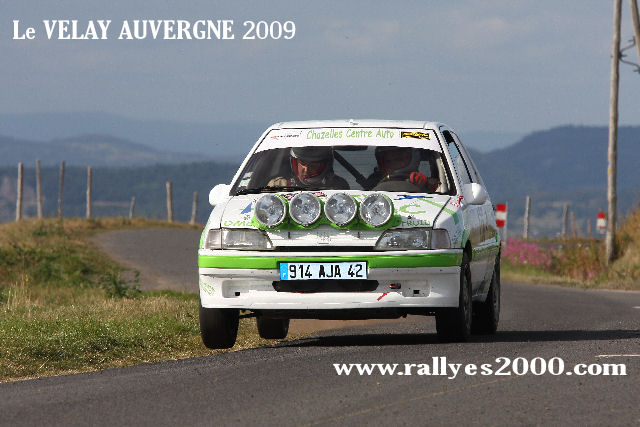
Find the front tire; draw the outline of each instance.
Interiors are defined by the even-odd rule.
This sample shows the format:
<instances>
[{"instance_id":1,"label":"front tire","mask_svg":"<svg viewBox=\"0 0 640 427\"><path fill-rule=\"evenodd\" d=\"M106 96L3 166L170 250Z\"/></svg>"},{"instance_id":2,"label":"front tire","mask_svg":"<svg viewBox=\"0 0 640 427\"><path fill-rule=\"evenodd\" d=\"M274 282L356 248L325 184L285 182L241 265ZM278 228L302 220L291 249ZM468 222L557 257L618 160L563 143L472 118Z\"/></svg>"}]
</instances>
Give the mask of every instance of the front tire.
<instances>
[{"instance_id":1,"label":"front tire","mask_svg":"<svg viewBox=\"0 0 640 427\"><path fill-rule=\"evenodd\" d=\"M202 340L205 346L212 349L224 349L233 347L236 341L239 323L239 310L235 309L203 308L200 304L199 311L200 328Z\"/></svg>"},{"instance_id":2,"label":"front tire","mask_svg":"<svg viewBox=\"0 0 640 427\"><path fill-rule=\"evenodd\" d=\"M257 327L258 331L261 338L268 339L283 339L287 337L290 321L290 319L282 319L266 318L262 316L256 316Z\"/></svg>"},{"instance_id":3,"label":"front tire","mask_svg":"<svg viewBox=\"0 0 640 427\"><path fill-rule=\"evenodd\" d=\"M498 327L500 312L500 295L501 291L500 276L500 255L498 255L495 262L494 269L489 291L484 302L474 305L474 312L472 333L477 334L494 334Z\"/></svg>"},{"instance_id":4,"label":"front tire","mask_svg":"<svg viewBox=\"0 0 640 427\"><path fill-rule=\"evenodd\" d=\"M472 314L471 276L468 255L464 252L461 266L460 279L460 287L458 308L445 309L436 313L436 327L438 338L443 342L466 341L471 333Z\"/></svg>"}]
</instances>

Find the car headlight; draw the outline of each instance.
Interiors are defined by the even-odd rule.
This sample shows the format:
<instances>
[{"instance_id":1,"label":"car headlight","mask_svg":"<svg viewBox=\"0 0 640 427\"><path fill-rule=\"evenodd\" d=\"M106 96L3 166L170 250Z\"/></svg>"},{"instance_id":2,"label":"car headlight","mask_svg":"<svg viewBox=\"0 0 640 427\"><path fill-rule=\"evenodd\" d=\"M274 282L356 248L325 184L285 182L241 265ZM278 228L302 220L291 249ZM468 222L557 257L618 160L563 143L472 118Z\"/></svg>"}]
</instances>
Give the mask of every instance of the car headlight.
<instances>
[{"instance_id":1,"label":"car headlight","mask_svg":"<svg viewBox=\"0 0 640 427\"><path fill-rule=\"evenodd\" d=\"M204 244L204 249L221 249L221 229L210 229L207 234Z\"/></svg>"},{"instance_id":2,"label":"car headlight","mask_svg":"<svg viewBox=\"0 0 640 427\"><path fill-rule=\"evenodd\" d=\"M423 249L448 249L451 247L448 231L444 229L438 229L434 230L428 229L412 228L410 229L394 229L388 230L378 239L375 248L379 250L400 250Z\"/></svg>"},{"instance_id":3,"label":"car headlight","mask_svg":"<svg viewBox=\"0 0 640 427\"><path fill-rule=\"evenodd\" d=\"M247 229L222 229L222 248L225 249L248 250L268 250L273 249L272 243L268 236L261 230Z\"/></svg>"},{"instance_id":4,"label":"car headlight","mask_svg":"<svg viewBox=\"0 0 640 427\"><path fill-rule=\"evenodd\" d=\"M355 218L357 211L357 206L355 200L347 194L343 193L335 193L325 203L324 210L325 214L329 220L339 226L345 226Z\"/></svg>"},{"instance_id":5,"label":"car headlight","mask_svg":"<svg viewBox=\"0 0 640 427\"><path fill-rule=\"evenodd\" d=\"M366 197L360 206L360 218L368 224L374 227L378 227L383 225L388 222L392 215L393 211L393 206L390 200L384 195L376 193L377 194L372 194Z\"/></svg>"},{"instance_id":6,"label":"car headlight","mask_svg":"<svg viewBox=\"0 0 640 427\"><path fill-rule=\"evenodd\" d=\"M293 197L289 203L289 210L291 218L297 223L304 226L311 225L319 219L321 214L321 204L318 198L311 193L303 192Z\"/></svg>"},{"instance_id":7,"label":"car headlight","mask_svg":"<svg viewBox=\"0 0 640 427\"><path fill-rule=\"evenodd\" d=\"M388 230L379 238L376 244L376 249L383 250L396 250L419 249L429 249L429 230L425 229L415 229Z\"/></svg>"},{"instance_id":8,"label":"car headlight","mask_svg":"<svg viewBox=\"0 0 640 427\"><path fill-rule=\"evenodd\" d=\"M274 227L280 224L284 221L286 214L286 206L282 198L272 194L266 194L256 201L255 212L256 220L261 224L269 228Z\"/></svg>"}]
</instances>

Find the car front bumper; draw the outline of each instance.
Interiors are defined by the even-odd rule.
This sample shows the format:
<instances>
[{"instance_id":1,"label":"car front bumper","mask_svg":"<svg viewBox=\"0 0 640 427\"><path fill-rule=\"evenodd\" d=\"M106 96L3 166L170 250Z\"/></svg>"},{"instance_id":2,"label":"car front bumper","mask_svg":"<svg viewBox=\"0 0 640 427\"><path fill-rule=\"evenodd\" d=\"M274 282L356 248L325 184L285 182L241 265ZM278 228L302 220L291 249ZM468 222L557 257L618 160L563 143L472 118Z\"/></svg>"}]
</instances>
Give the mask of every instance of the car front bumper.
<instances>
[{"instance_id":1,"label":"car front bumper","mask_svg":"<svg viewBox=\"0 0 640 427\"><path fill-rule=\"evenodd\" d=\"M318 310L412 308L441 308L458 306L462 249L419 251L352 252L338 254L334 252L319 253L286 253L278 252L216 251L200 249L198 261L199 267L199 287L202 306L208 308L233 308L251 310ZM375 290L364 292L277 292L273 283L280 280L279 262L341 262L345 261L367 261L367 279L379 281Z\"/></svg>"}]
</instances>

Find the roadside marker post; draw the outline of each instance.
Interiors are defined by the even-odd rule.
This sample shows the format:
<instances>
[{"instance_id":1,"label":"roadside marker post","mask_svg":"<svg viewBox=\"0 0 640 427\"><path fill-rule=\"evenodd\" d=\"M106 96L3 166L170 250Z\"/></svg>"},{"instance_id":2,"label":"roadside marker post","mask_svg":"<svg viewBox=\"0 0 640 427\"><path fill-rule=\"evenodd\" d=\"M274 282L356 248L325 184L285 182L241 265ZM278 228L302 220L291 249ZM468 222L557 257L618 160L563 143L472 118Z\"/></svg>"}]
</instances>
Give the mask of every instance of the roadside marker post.
<instances>
[{"instance_id":1,"label":"roadside marker post","mask_svg":"<svg viewBox=\"0 0 640 427\"><path fill-rule=\"evenodd\" d=\"M502 229L502 236L503 246L507 246L507 203L502 204L496 204L496 225L500 231Z\"/></svg>"},{"instance_id":2,"label":"roadside marker post","mask_svg":"<svg viewBox=\"0 0 640 427\"><path fill-rule=\"evenodd\" d=\"M597 229L599 234L603 234L606 232L607 222L605 213L601 211L599 211L597 215L597 219L596 226Z\"/></svg>"}]
</instances>

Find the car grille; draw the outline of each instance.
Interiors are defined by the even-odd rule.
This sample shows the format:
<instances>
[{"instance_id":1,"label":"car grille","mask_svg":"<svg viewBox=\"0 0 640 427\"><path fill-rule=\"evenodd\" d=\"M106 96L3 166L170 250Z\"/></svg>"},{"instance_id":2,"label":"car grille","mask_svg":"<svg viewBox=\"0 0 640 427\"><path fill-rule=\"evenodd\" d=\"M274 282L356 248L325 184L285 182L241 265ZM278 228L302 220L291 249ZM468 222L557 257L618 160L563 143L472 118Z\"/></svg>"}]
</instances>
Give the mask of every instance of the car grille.
<instances>
[{"instance_id":1,"label":"car grille","mask_svg":"<svg viewBox=\"0 0 640 427\"><path fill-rule=\"evenodd\" d=\"M278 292L315 293L326 292L372 292L376 290L379 284L377 280L330 280L303 280L273 281L273 288Z\"/></svg>"},{"instance_id":2,"label":"car grille","mask_svg":"<svg viewBox=\"0 0 640 427\"><path fill-rule=\"evenodd\" d=\"M274 251L283 252L371 252L375 251L375 248L371 246L329 246L318 245L316 246L277 246Z\"/></svg>"}]
</instances>

